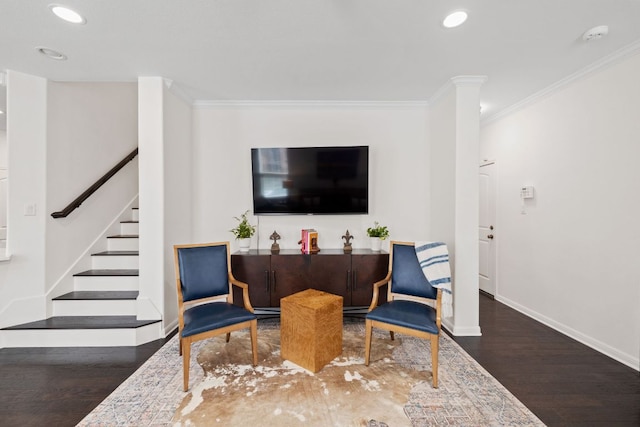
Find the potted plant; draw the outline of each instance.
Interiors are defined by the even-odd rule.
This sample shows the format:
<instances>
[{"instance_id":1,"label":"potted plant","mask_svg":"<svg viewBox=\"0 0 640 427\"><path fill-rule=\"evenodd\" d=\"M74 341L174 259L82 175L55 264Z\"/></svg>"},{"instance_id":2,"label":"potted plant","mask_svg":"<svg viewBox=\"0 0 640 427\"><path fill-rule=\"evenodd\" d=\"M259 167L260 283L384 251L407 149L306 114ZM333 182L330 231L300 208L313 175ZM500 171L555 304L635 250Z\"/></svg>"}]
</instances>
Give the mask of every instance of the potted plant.
<instances>
[{"instance_id":1,"label":"potted plant","mask_svg":"<svg viewBox=\"0 0 640 427\"><path fill-rule=\"evenodd\" d=\"M380 251L382 241L389 237L389 231L387 226L382 226L375 220L374 226L367 229L367 234L371 239L371 249L374 251Z\"/></svg>"},{"instance_id":2,"label":"potted plant","mask_svg":"<svg viewBox=\"0 0 640 427\"><path fill-rule=\"evenodd\" d=\"M255 234L256 228L255 226L250 224L247 217L249 211L248 210L239 217L233 217L238 221L238 225L234 228L230 230L238 241L239 243L239 247L241 252L248 252L250 245L251 237Z\"/></svg>"}]
</instances>

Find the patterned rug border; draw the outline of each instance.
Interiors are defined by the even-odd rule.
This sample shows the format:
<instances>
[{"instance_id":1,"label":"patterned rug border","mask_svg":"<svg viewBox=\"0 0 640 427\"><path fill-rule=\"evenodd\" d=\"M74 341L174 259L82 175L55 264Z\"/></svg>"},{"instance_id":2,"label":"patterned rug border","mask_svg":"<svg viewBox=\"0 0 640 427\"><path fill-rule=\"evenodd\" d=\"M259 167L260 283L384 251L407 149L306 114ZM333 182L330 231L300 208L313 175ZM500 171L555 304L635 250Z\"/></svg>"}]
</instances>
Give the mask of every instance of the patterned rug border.
<instances>
[{"instance_id":1,"label":"patterned rug border","mask_svg":"<svg viewBox=\"0 0 640 427\"><path fill-rule=\"evenodd\" d=\"M174 336L77 425L83 427L112 426L172 426L171 420L180 403L189 392L182 392L182 370L181 358L178 353L178 338ZM470 385L470 391L481 396L483 400L471 409L487 416L482 426L545 426L540 420L452 339L443 331L440 343L440 389L432 389L430 383L422 382L414 387L405 406L405 412L414 426L449 425L467 425L453 411L445 417L433 417L433 406L443 399L438 399L439 390L447 389L447 371L442 368L451 362L478 383ZM399 361L420 370L430 370L430 357L425 358L425 366L416 366L411 353L424 355L429 347L428 342L397 334L403 341L404 352L398 356ZM202 341L193 345L190 369L190 385L198 384L203 378L203 371L194 356L207 341ZM260 319L259 329L279 328L279 319ZM357 327L364 331L364 323L362 319L345 318L345 327ZM389 337L385 332L374 330L377 338Z\"/></svg>"}]
</instances>

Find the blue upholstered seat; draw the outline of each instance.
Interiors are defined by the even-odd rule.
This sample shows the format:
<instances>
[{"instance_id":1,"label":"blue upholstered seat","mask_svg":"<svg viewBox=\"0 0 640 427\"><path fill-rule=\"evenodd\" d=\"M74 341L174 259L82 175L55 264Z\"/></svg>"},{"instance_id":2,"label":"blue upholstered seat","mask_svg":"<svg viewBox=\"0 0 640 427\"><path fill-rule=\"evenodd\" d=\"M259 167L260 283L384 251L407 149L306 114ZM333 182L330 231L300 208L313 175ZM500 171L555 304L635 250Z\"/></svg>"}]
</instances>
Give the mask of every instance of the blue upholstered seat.
<instances>
[{"instance_id":1,"label":"blue upholstered seat","mask_svg":"<svg viewBox=\"0 0 640 427\"><path fill-rule=\"evenodd\" d=\"M231 325L252 320L257 318L255 314L243 308L224 302L214 302L193 307L184 311L184 327L181 332L181 337L186 337L215 329L219 329Z\"/></svg>"},{"instance_id":2,"label":"blue upholstered seat","mask_svg":"<svg viewBox=\"0 0 640 427\"><path fill-rule=\"evenodd\" d=\"M373 327L390 331L391 339L394 339L394 332L406 334L431 340L432 366L432 385L437 388L438 342L441 324L440 314L441 304L441 291L432 287L421 269L415 250L414 244L410 242L398 242L392 241L391 246L389 269L387 276L374 284L374 293L371 305L365 319L365 364L369 365L372 334ZM378 306L378 300L380 289L387 286L387 302Z\"/></svg>"},{"instance_id":3,"label":"blue upholstered seat","mask_svg":"<svg viewBox=\"0 0 640 427\"><path fill-rule=\"evenodd\" d=\"M427 305L412 301L400 300L393 300L376 308L366 315L367 319L375 320L398 326L414 329L433 334L438 334L439 330L436 323L436 310Z\"/></svg>"},{"instance_id":4,"label":"blue upholstered seat","mask_svg":"<svg viewBox=\"0 0 640 427\"><path fill-rule=\"evenodd\" d=\"M230 268L229 242L188 245L174 245L174 251L178 304L180 351L183 356L184 391L188 391L191 343L225 333L228 341L232 331L246 328L250 329L252 346L253 364L257 365L257 318L250 303L248 292L248 285L235 279ZM243 306L233 305L232 285L242 288Z\"/></svg>"}]
</instances>

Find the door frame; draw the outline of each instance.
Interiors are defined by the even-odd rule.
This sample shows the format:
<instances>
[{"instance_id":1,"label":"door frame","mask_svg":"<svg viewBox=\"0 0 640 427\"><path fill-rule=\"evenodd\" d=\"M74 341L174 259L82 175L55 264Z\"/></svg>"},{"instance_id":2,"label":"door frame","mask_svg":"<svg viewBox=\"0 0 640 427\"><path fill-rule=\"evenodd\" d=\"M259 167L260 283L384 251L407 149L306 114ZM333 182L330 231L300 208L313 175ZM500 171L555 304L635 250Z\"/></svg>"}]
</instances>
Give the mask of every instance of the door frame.
<instances>
[{"instance_id":1,"label":"door frame","mask_svg":"<svg viewBox=\"0 0 640 427\"><path fill-rule=\"evenodd\" d=\"M482 167L492 165L494 166L494 186L493 191L494 211L493 213L494 227L497 228L498 218L497 206L498 198L498 165L496 160L486 160L486 159L479 163L479 173ZM498 296L499 283L498 276L499 276L498 271L499 271L498 264L499 259L498 254L498 249L499 239L492 240L493 246L493 274L494 296L478 288L480 292L494 299Z\"/></svg>"}]
</instances>

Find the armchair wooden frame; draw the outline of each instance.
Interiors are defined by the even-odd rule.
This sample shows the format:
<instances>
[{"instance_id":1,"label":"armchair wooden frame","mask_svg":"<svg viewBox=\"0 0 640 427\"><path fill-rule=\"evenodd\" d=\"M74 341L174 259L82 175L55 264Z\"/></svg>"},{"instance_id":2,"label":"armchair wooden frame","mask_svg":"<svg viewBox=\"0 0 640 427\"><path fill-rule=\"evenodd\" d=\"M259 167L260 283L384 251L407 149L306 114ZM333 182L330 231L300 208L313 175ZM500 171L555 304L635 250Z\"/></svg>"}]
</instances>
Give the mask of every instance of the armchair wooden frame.
<instances>
[{"instance_id":1,"label":"armchair wooden frame","mask_svg":"<svg viewBox=\"0 0 640 427\"><path fill-rule=\"evenodd\" d=\"M390 243L389 270L385 278L373 284L373 292L372 301L368 311L370 312L378 306L378 301L381 287L387 286L387 301L392 301L395 299L401 299L414 301L431 306L436 310L436 322L438 334L430 333L377 320L365 319L365 365L368 366L370 361L370 356L372 333L373 327L389 331L391 339L394 340L394 332L429 340L430 341L432 360L432 383L434 388L438 388L438 361L439 339L441 331L441 320L442 290L438 288L436 299L424 298L402 294L392 292L392 284L393 252L394 245L409 245L414 246L414 242L392 241Z\"/></svg>"},{"instance_id":2,"label":"armchair wooden frame","mask_svg":"<svg viewBox=\"0 0 640 427\"><path fill-rule=\"evenodd\" d=\"M258 361L257 346L257 318L233 324L184 337L182 333L185 326L184 315L185 311L196 306L213 302L225 302L233 305L233 285L242 289L242 293L244 308L251 313L255 312L250 302L248 290L248 284L235 279L231 271L230 242L216 242L214 243L174 245L174 256L178 306L178 322L179 352L183 357L183 379L184 391L188 390L189 380L190 352L192 343L220 335L226 334L226 343L230 340L231 332L243 329L249 328L251 338L253 366L257 365ZM227 264L229 288L227 294L192 300L185 302L183 296L178 253L180 249L187 248L215 246L226 245Z\"/></svg>"}]
</instances>

